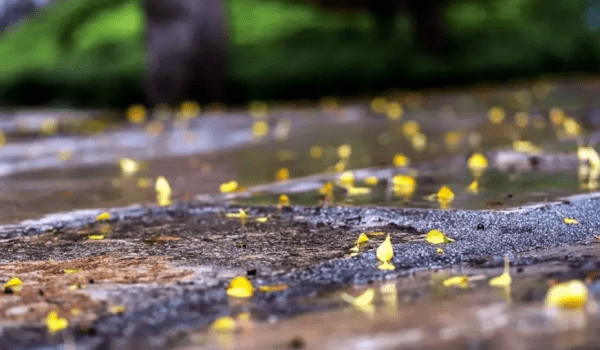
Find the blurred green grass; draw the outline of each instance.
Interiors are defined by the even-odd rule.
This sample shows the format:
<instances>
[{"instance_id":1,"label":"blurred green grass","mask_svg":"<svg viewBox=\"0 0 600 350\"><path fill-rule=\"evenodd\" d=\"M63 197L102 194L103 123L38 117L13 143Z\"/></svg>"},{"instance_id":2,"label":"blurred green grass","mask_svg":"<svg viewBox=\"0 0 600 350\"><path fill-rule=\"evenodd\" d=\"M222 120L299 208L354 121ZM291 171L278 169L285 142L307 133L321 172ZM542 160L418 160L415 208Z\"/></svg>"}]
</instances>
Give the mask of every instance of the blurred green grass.
<instances>
[{"instance_id":1,"label":"blurred green grass","mask_svg":"<svg viewBox=\"0 0 600 350\"><path fill-rule=\"evenodd\" d=\"M390 87L408 88L504 79L511 77L533 76L549 72L597 72L600 60L600 38L596 32L588 30L584 22L585 2L573 0L477 0L453 2L446 13L453 50L440 58L419 52L412 41L411 26L408 17L398 16L394 35L384 39L377 37L375 20L367 14L350 15L327 12L293 0L228 0L226 8L230 21L229 94L233 103L256 99L316 98L327 95L346 95L375 92ZM16 105L109 106L120 107L143 100L142 85L145 62L144 41L144 20L140 0L65 0L40 11L29 21L11 28L0 37L0 103Z\"/></svg>"}]
</instances>

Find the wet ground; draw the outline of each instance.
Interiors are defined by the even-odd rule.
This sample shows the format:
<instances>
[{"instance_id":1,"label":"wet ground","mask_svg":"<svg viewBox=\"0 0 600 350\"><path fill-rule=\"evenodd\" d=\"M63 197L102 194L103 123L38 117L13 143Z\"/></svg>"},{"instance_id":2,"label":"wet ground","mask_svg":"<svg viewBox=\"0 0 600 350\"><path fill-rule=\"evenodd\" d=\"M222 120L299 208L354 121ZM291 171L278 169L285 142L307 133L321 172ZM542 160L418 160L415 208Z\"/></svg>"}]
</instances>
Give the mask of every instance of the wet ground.
<instances>
[{"instance_id":1,"label":"wet ground","mask_svg":"<svg viewBox=\"0 0 600 350\"><path fill-rule=\"evenodd\" d=\"M593 348L598 341L599 311L593 307L566 313L546 308L542 303L550 284L574 278L586 281L592 295L600 295L600 284L595 280L600 272L600 197L581 178L581 164L576 153L578 144L596 145L600 129L594 97L599 95L598 84L591 80L531 86L483 87L457 92L391 93L386 98L401 101L404 111L400 121L387 116L368 100L348 103L328 99L316 104L274 107L264 118L270 130L262 140L252 130L255 120L244 111L209 110L203 118L186 119L158 116L141 126L114 123L115 112L85 112L74 119L68 112L8 113L2 126L9 143L0 148L1 171L0 282L17 276L24 282L21 291L6 290L0 298L0 348L104 349L109 348L324 348L328 349L465 348L474 349ZM328 182L338 182L342 170L353 170L355 185L371 188L369 193L353 197L342 185L335 184L332 199L318 192ZM466 162L473 152L484 152L489 162L476 194L466 189L473 179ZM231 278L246 275L258 290L248 301L228 297L225 291ZM418 186L409 201L389 193L396 174L414 175ZM164 207L155 206L154 178L164 174L173 188L174 204ZM388 233L394 246L393 271L379 270L375 251ZM341 292L357 295L371 287L377 291L372 307L356 309L341 299ZM487 280L501 273L505 255L509 258L513 283L509 290L491 288ZM68 329L53 335L47 331L43 320L52 309L70 321ZM580 131L565 134L564 124L552 124L552 107L560 107L579 124ZM225 314L237 318L237 330L230 332L211 332L208 325ZM439 210L439 203L430 197L446 184L456 193L449 209ZM426 141L421 149L403 130L407 120L417 121ZM456 241L444 244L442 254L424 236L435 228ZM443 279L457 275L469 275L469 288L443 287ZM124 174L116 163L123 156L139 161L136 173ZM491 124L486 113L495 105L504 105L505 121ZM236 179L245 190L220 195L219 185ZM361 231L371 239L357 254L350 254ZM393 165L392 158L399 152L411 159L408 165ZM289 170L290 179L273 182L280 167ZM350 145L351 155L343 159L338 153L340 144ZM513 118L517 111L527 111L527 126ZM276 206L281 193L289 195L291 206ZM528 149L514 145L514 140L532 141ZM230 216L242 209L249 215L245 220ZM95 220L105 210L111 214L107 221ZM370 176L377 178L377 184L364 184ZM309 148L321 147L319 156Z\"/></svg>"}]
</instances>

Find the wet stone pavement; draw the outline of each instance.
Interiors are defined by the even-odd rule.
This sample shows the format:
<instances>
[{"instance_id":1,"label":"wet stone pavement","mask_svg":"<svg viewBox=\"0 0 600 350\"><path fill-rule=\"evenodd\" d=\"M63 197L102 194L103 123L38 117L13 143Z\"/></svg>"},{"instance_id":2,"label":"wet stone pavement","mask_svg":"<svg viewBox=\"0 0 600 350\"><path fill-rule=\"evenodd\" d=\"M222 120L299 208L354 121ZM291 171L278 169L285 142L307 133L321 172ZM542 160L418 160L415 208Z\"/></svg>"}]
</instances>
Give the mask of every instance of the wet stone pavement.
<instances>
[{"instance_id":1,"label":"wet stone pavement","mask_svg":"<svg viewBox=\"0 0 600 350\"><path fill-rule=\"evenodd\" d=\"M591 81L523 87L475 87L473 91L391 95L394 117L361 100L342 105L328 98L319 106L279 107L257 118L244 111L231 111L184 119L175 116L155 116L141 124L115 124L113 114L101 111L83 112L12 113L0 123L8 142L0 148L0 283L17 276L23 281L21 291L6 287L0 297L0 349L540 349L591 349L600 344L600 310L594 299L600 298L600 195L591 185L596 180L577 155L579 145L597 146L600 135L597 106L600 84ZM560 312L543 304L550 286L573 279L584 280L591 294L587 308ZM474 179L466 163L472 152L481 152L490 161L475 193L467 189ZM257 290L249 299L230 298L225 290L235 276L246 276ZM398 174L414 176L417 186L409 202L391 194L393 179ZM377 180L366 195L353 196L339 183L343 170L351 170L356 186L365 186L368 178ZM376 251L387 235L392 238L394 271L379 269ZM155 179L164 174L172 187L172 206L156 206ZM430 198L445 184L456 193L449 209L437 209L439 202ZM51 310L69 321L69 327L53 335L44 321ZM513 285L500 289L489 286L490 279L501 274L508 258ZM455 241L433 246L424 238L430 230L439 230ZM237 329L218 333L212 325L223 316L234 317ZM565 134L568 123L553 121L556 106L567 105L562 118L572 115L570 136ZM375 293L372 305L356 305L346 302L366 291ZM495 105L505 106L506 120L497 124L487 119ZM219 185L235 179L245 190L219 194ZM134 159L136 171L128 175L117 165L122 156ZM447 287L444 281L455 276L468 276L468 287ZM327 181L335 183L333 202L318 192ZM292 206L276 206L281 193L288 194ZM366 233L370 240L352 252L360 233ZM410 159L410 164L393 164L398 152ZM256 137L255 125L263 121L266 135ZM282 168L288 171L289 178L273 182ZM404 130L411 121L419 133L411 135ZM231 216L242 209L249 215L245 220ZM516 117L521 110L528 111L525 124ZM111 215L108 220L96 220L105 210ZM339 157L341 144L352 153ZM541 86L548 96L535 95Z\"/></svg>"},{"instance_id":2,"label":"wet stone pavement","mask_svg":"<svg viewBox=\"0 0 600 350\"><path fill-rule=\"evenodd\" d=\"M440 270L450 267L478 270L502 267L504 254L510 257L512 267L526 273L540 264L565 263L580 274L597 269L600 259L594 238L600 233L599 195L580 195L558 202L503 211L430 210L353 207L249 207L246 222L224 216L224 212L237 212L238 206L208 206L197 203L178 203L168 207L133 207L111 210L112 219L105 223L94 222L99 211L81 212L77 215L51 216L36 225L4 227L0 248L3 252L0 273L5 279L17 273L24 281L22 292L4 296L0 311L5 315L1 338L5 348L32 347L47 344L59 348L73 340L79 349L126 348L163 348L190 343L189 332L207 326L219 316L245 311L257 322L267 322L305 313L334 309L343 305L339 299L330 296L350 285L366 285L414 276L426 269ZM395 271L377 270L376 243L384 237L376 235L361 254L350 258L347 254L359 233L381 231L392 236ZM240 302L227 297L225 290L229 281L236 275L247 275L256 287L285 284L288 288L282 291L258 292L250 300ZM77 307L79 313L71 317L70 340L63 335L49 336L44 326L37 323L49 310L57 308L65 313ZM435 247L423 240L430 229L439 229L457 241L443 246L444 254L438 254ZM552 254L534 254L542 249L569 245L591 248L585 253L556 251ZM89 240L88 235L105 232L104 240ZM562 222L565 217L576 218L580 223L571 226ZM537 290L537 295L529 298L541 300L544 290ZM77 273L65 275L64 269L77 269ZM255 221L256 217L268 217L265 223Z\"/></svg>"}]
</instances>

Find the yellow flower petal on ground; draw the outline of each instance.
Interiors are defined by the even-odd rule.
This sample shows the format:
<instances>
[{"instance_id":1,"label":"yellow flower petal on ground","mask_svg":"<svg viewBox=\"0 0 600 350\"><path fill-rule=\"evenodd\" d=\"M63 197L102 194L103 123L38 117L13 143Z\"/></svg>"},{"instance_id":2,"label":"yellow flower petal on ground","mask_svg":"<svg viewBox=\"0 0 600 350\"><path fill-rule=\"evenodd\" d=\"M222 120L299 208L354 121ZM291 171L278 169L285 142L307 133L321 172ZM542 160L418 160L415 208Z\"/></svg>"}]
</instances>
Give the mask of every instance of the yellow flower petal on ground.
<instances>
[{"instance_id":1,"label":"yellow flower petal on ground","mask_svg":"<svg viewBox=\"0 0 600 350\"><path fill-rule=\"evenodd\" d=\"M397 167L403 167L408 166L410 165L410 161L409 158L404 155L399 153L400 154L396 154L393 159L393 164Z\"/></svg>"},{"instance_id":2,"label":"yellow flower petal on ground","mask_svg":"<svg viewBox=\"0 0 600 350\"><path fill-rule=\"evenodd\" d=\"M343 159L339 161L334 165L334 171L339 172L341 172L345 170L346 169L347 161L344 159Z\"/></svg>"},{"instance_id":3,"label":"yellow flower petal on ground","mask_svg":"<svg viewBox=\"0 0 600 350\"><path fill-rule=\"evenodd\" d=\"M573 218L564 218L563 220L565 224L578 224L578 220Z\"/></svg>"},{"instance_id":4,"label":"yellow flower petal on ground","mask_svg":"<svg viewBox=\"0 0 600 350\"><path fill-rule=\"evenodd\" d=\"M289 288L289 286L285 284L277 284L279 285L262 286L258 287L261 292L274 292L281 291L285 290Z\"/></svg>"},{"instance_id":5,"label":"yellow flower petal on ground","mask_svg":"<svg viewBox=\"0 0 600 350\"><path fill-rule=\"evenodd\" d=\"M160 206L167 206L171 204L171 188L167 180L164 176L159 176L156 180L155 185L155 189L157 197L157 204Z\"/></svg>"},{"instance_id":6,"label":"yellow flower petal on ground","mask_svg":"<svg viewBox=\"0 0 600 350\"><path fill-rule=\"evenodd\" d=\"M515 151L527 154L537 154L541 153L542 149L541 148L534 145L530 141L516 140L514 141L513 142L513 148Z\"/></svg>"},{"instance_id":7,"label":"yellow flower petal on ground","mask_svg":"<svg viewBox=\"0 0 600 350\"><path fill-rule=\"evenodd\" d=\"M238 213L227 213L224 215L228 218L238 218L240 219L242 223L244 223L248 216L246 212L242 209L241 210L240 208Z\"/></svg>"},{"instance_id":8,"label":"yellow flower petal on ground","mask_svg":"<svg viewBox=\"0 0 600 350\"><path fill-rule=\"evenodd\" d=\"M257 139L261 139L267 135L269 130L269 126L266 122L261 120L262 121L257 121L253 123L252 128L252 132L253 136Z\"/></svg>"},{"instance_id":9,"label":"yellow flower petal on ground","mask_svg":"<svg viewBox=\"0 0 600 350\"><path fill-rule=\"evenodd\" d=\"M333 194L333 184L330 182L328 182L319 188L319 192L321 195L332 196Z\"/></svg>"},{"instance_id":10,"label":"yellow flower petal on ground","mask_svg":"<svg viewBox=\"0 0 600 350\"><path fill-rule=\"evenodd\" d=\"M402 125L402 133L407 137L411 137L415 135L420 132L420 128L419 124L415 121L411 120L406 122Z\"/></svg>"},{"instance_id":11,"label":"yellow flower petal on ground","mask_svg":"<svg viewBox=\"0 0 600 350\"><path fill-rule=\"evenodd\" d=\"M436 251L437 254L443 254L444 252L442 248L437 248Z\"/></svg>"},{"instance_id":12,"label":"yellow flower petal on ground","mask_svg":"<svg viewBox=\"0 0 600 350\"><path fill-rule=\"evenodd\" d=\"M468 288L469 286L468 276L464 275L462 276L457 276L446 279L442 282L445 287L457 286L461 288Z\"/></svg>"},{"instance_id":13,"label":"yellow flower petal on ground","mask_svg":"<svg viewBox=\"0 0 600 350\"><path fill-rule=\"evenodd\" d=\"M118 162L120 167L123 174L127 176L131 175L138 171L140 167L139 162L136 161L130 158L120 158Z\"/></svg>"},{"instance_id":14,"label":"yellow flower petal on ground","mask_svg":"<svg viewBox=\"0 0 600 350\"><path fill-rule=\"evenodd\" d=\"M66 319L62 318L59 317L56 311L50 311L47 316L45 321L47 328L50 333L55 333L64 329L68 327L68 322Z\"/></svg>"},{"instance_id":15,"label":"yellow flower petal on ground","mask_svg":"<svg viewBox=\"0 0 600 350\"><path fill-rule=\"evenodd\" d=\"M421 133L417 133L411 137L411 143L414 149L420 152L424 150L427 145L427 137L425 134Z\"/></svg>"},{"instance_id":16,"label":"yellow flower petal on ground","mask_svg":"<svg viewBox=\"0 0 600 350\"><path fill-rule=\"evenodd\" d=\"M392 182L393 187L393 191L395 195L404 197L407 202L414 193L416 189L416 181L412 176L402 175L398 174L393 177Z\"/></svg>"},{"instance_id":17,"label":"yellow flower petal on ground","mask_svg":"<svg viewBox=\"0 0 600 350\"><path fill-rule=\"evenodd\" d=\"M78 269L63 269L63 272L66 274L75 274L80 272L82 270Z\"/></svg>"},{"instance_id":18,"label":"yellow flower petal on ground","mask_svg":"<svg viewBox=\"0 0 600 350\"><path fill-rule=\"evenodd\" d=\"M438 230L431 230L426 236L427 243L428 242L434 244L440 244L445 243L454 242L455 240L446 236L445 234Z\"/></svg>"},{"instance_id":19,"label":"yellow flower petal on ground","mask_svg":"<svg viewBox=\"0 0 600 350\"><path fill-rule=\"evenodd\" d=\"M479 181L475 180L474 181L470 183L467 187L467 191L472 194L478 194L478 182Z\"/></svg>"},{"instance_id":20,"label":"yellow flower petal on ground","mask_svg":"<svg viewBox=\"0 0 600 350\"><path fill-rule=\"evenodd\" d=\"M89 235L88 238L90 240L101 240L105 238L105 236L103 235Z\"/></svg>"},{"instance_id":21,"label":"yellow flower petal on ground","mask_svg":"<svg viewBox=\"0 0 600 350\"><path fill-rule=\"evenodd\" d=\"M238 189L238 185L237 181L231 181L223 183L219 186L220 193L230 193L235 191Z\"/></svg>"},{"instance_id":22,"label":"yellow flower petal on ground","mask_svg":"<svg viewBox=\"0 0 600 350\"><path fill-rule=\"evenodd\" d=\"M290 201L288 196L285 194L281 194L278 199L278 205L281 207L288 206L290 205Z\"/></svg>"},{"instance_id":23,"label":"yellow flower petal on ground","mask_svg":"<svg viewBox=\"0 0 600 350\"><path fill-rule=\"evenodd\" d=\"M384 112L387 102L385 98L381 97L377 97L372 100L370 105L371 109L374 113L380 114Z\"/></svg>"},{"instance_id":24,"label":"yellow flower petal on ground","mask_svg":"<svg viewBox=\"0 0 600 350\"><path fill-rule=\"evenodd\" d=\"M512 279L510 275L509 263L508 258L505 258L505 261L504 272L500 275L496 277L491 279L489 282L490 286L503 287L511 285Z\"/></svg>"},{"instance_id":25,"label":"yellow flower petal on ground","mask_svg":"<svg viewBox=\"0 0 600 350\"><path fill-rule=\"evenodd\" d=\"M367 187L347 187L347 192L349 196L356 196L365 195L371 193L371 189Z\"/></svg>"},{"instance_id":26,"label":"yellow flower petal on ground","mask_svg":"<svg viewBox=\"0 0 600 350\"><path fill-rule=\"evenodd\" d=\"M110 308L110 313L115 314L121 314L125 312L126 311L126 307L121 305L117 305Z\"/></svg>"},{"instance_id":27,"label":"yellow flower petal on ground","mask_svg":"<svg viewBox=\"0 0 600 350\"><path fill-rule=\"evenodd\" d=\"M221 317L217 319L211 324L210 329L215 332L230 332L236 329L236 320L229 316L223 316Z\"/></svg>"},{"instance_id":28,"label":"yellow flower petal on ground","mask_svg":"<svg viewBox=\"0 0 600 350\"><path fill-rule=\"evenodd\" d=\"M13 291L17 292L21 290L22 286L22 280L16 277L10 279L3 285L4 289L9 288Z\"/></svg>"},{"instance_id":29,"label":"yellow flower petal on ground","mask_svg":"<svg viewBox=\"0 0 600 350\"><path fill-rule=\"evenodd\" d=\"M268 217L259 217L254 220L260 223L264 223L268 221Z\"/></svg>"},{"instance_id":30,"label":"yellow flower petal on ground","mask_svg":"<svg viewBox=\"0 0 600 350\"><path fill-rule=\"evenodd\" d=\"M448 208L450 204L454 199L455 196L450 187L446 186L442 186L438 192L437 195L437 199L442 209L443 208Z\"/></svg>"},{"instance_id":31,"label":"yellow flower petal on ground","mask_svg":"<svg viewBox=\"0 0 600 350\"><path fill-rule=\"evenodd\" d=\"M491 123L495 124L499 124L503 121L505 117L505 113L503 109L499 107L492 107L488 112L488 117Z\"/></svg>"},{"instance_id":32,"label":"yellow flower petal on ground","mask_svg":"<svg viewBox=\"0 0 600 350\"><path fill-rule=\"evenodd\" d=\"M370 186L374 186L378 184L378 178L374 176L369 176L364 179L364 183Z\"/></svg>"},{"instance_id":33,"label":"yellow flower petal on ground","mask_svg":"<svg viewBox=\"0 0 600 350\"><path fill-rule=\"evenodd\" d=\"M242 276L238 276L233 278L228 287L226 291L228 296L238 298L247 298L251 297L254 293L254 288L251 283L246 277Z\"/></svg>"},{"instance_id":34,"label":"yellow flower petal on ground","mask_svg":"<svg viewBox=\"0 0 600 350\"><path fill-rule=\"evenodd\" d=\"M486 170L488 166L488 161L484 154L478 153L474 153L468 158L467 165L469 169L473 174L473 176L478 177Z\"/></svg>"},{"instance_id":35,"label":"yellow flower petal on ground","mask_svg":"<svg viewBox=\"0 0 600 350\"><path fill-rule=\"evenodd\" d=\"M572 280L572 281L556 284L548 290L545 300L545 306L558 307L566 309L577 309L582 308L588 303L588 288L584 283L578 280Z\"/></svg>"},{"instance_id":36,"label":"yellow flower petal on ground","mask_svg":"<svg viewBox=\"0 0 600 350\"><path fill-rule=\"evenodd\" d=\"M322 157L323 152L323 148L319 146L311 146L310 150L309 148L309 153L312 158L314 159L318 159Z\"/></svg>"},{"instance_id":37,"label":"yellow flower petal on ground","mask_svg":"<svg viewBox=\"0 0 600 350\"><path fill-rule=\"evenodd\" d=\"M289 179L289 174L290 176L289 170L286 168L279 168L275 175L275 179L278 181L284 181Z\"/></svg>"},{"instance_id":38,"label":"yellow flower petal on ground","mask_svg":"<svg viewBox=\"0 0 600 350\"><path fill-rule=\"evenodd\" d=\"M359 307L368 305L372 304L373 300L374 300L375 292L373 288L370 288L357 297L353 297L345 293L341 293L340 297L345 301L353 305L354 306Z\"/></svg>"},{"instance_id":39,"label":"yellow flower petal on ground","mask_svg":"<svg viewBox=\"0 0 600 350\"><path fill-rule=\"evenodd\" d=\"M395 270L395 265L394 265L390 262L382 262L382 263L378 265L378 269L383 270L388 270L392 271Z\"/></svg>"},{"instance_id":40,"label":"yellow flower petal on ground","mask_svg":"<svg viewBox=\"0 0 600 350\"><path fill-rule=\"evenodd\" d=\"M108 212L103 212L96 217L96 221L102 221L109 220L110 218L110 213Z\"/></svg>"},{"instance_id":41,"label":"yellow flower petal on ground","mask_svg":"<svg viewBox=\"0 0 600 350\"><path fill-rule=\"evenodd\" d=\"M135 124L140 124L144 122L146 118L146 108L142 105L133 105L128 108L127 113L127 118L130 123Z\"/></svg>"},{"instance_id":42,"label":"yellow flower petal on ground","mask_svg":"<svg viewBox=\"0 0 600 350\"><path fill-rule=\"evenodd\" d=\"M356 242L358 244L360 244L367 243L369 240L368 236L364 233L361 233L358 238Z\"/></svg>"},{"instance_id":43,"label":"yellow flower petal on ground","mask_svg":"<svg viewBox=\"0 0 600 350\"><path fill-rule=\"evenodd\" d=\"M393 257L393 248L391 242L391 238L389 234L388 235L378 248L376 252L376 255L379 260L383 262L389 262Z\"/></svg>"},{"instance_id":44,"label":"yellow flower petal on ground","mask_svg":"<svg viewBox=\"0 0 600 350\"><path fill-rule=\"evenodd\" d=\"M354 176L352 172L350 171L346 171L341 174L338 180L340 183L342 185L346 187L353 187L354 183Z\"/></svg>"},{"instance_id":45,"label":"yellow flower petal on ground","mask_svg":"<svg viewBox=\"0 0 600 350\"><path fill-rule=\"evenodd\" d=\"M352 152L351 146L347 144L342 144L344 145L339 146L337 150L338 157L341 159L348 159L350 156Z\"/></svg>"},{"instance_id":46,"label":"yellow flower petal on ground","mask_svg":"<svg viewBox=\"0 0 600 350\"><path fill-rule=\"evenodd\" d=\"M576 136L581 134L581 128L578 122L573 119L574 118L568 117L563 122L563 127L566 135L571 136Z\"/></svg>"}]
</instances>

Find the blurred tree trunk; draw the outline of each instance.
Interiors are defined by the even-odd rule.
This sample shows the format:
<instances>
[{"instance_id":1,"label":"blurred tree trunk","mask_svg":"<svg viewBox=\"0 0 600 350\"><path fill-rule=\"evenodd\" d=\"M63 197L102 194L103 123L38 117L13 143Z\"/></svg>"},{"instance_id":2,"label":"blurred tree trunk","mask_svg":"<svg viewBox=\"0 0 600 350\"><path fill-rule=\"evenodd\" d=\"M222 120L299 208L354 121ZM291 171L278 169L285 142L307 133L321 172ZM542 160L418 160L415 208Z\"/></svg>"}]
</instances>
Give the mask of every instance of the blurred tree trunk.
<instances>
[{"instance_id":1,"label":"blurred tree trunk","mask_svg":"<svg viewBox=\"0 0 600 350\"><path fill-rule=\"evenodd\" d=\"M225 100L226 63L227 47L222 4L221 0L144 0L144 9L147 21L147 41L148 63L145 85L148 106L152 106L162 102L175 105L184 100L193 100L202 103Z\"/></svg>"}]
</instances>

